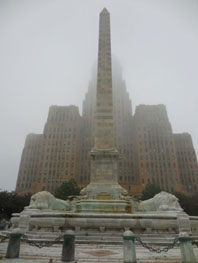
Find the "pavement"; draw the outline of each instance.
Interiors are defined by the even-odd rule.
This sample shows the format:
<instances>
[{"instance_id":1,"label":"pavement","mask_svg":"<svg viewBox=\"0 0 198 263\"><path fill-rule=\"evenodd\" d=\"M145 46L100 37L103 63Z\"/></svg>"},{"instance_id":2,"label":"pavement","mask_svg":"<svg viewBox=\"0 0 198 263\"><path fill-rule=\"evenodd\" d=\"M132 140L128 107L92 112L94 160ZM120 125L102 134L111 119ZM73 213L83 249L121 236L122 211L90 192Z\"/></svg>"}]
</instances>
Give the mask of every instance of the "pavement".
<instances>
[{"instance_id":1,"label":"pavement","mask_svg":"<svg viewBox=\"0 0 198 263\"><path fill-rule=\"evenodd\" d=\"M21 242L20 255L20 259L7 259L5 258L8 242L0 243L0 263L57 263L61 262L62 244L55 244L50 247L44 247L40 249L23 242ZM119 263L123 262L123 246L119 245L88 244L76 244L75 249L75 259L79 263ZM138 263L181 263L180 249L178 246L172 249L167 252L157 253L151 252L138 244L136 247L136 255ZM193 247L197 263L198 263L198 247Z\"/></svg>"}]
</instances>

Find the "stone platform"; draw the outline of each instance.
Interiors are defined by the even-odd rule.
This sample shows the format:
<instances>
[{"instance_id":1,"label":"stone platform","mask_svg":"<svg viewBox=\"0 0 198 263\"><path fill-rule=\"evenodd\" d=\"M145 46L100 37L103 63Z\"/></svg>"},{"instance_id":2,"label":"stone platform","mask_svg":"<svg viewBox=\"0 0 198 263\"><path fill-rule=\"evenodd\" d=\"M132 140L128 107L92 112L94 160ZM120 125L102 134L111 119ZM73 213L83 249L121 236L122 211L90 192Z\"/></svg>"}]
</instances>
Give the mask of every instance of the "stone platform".
<instances>
[{"instance_id":1,"label":"stone platform","mask_svg":"<svg viewBox=\"0 0 198 263\"><path fill-rule=\"evenodd\" d=\"M36 235L41 238L45 233L50 235L58 233L60 234L69 229L74 230L77 236L106 236L110 237L112 236L121 237L126 230L131 230L137 235L143 235L152 236L154 233L162 236L170 235L176 235L183 230L198 236L198 217L187 216L186 214L166 211L167 212L143 213L128 214L92 213L81 213L49 211L49 212L38 210L34 210L25 210L19 214L14 214L11 220L12 224L12 228L20 228L22 232L34 235Z\"/></svg>"}]
</instances>

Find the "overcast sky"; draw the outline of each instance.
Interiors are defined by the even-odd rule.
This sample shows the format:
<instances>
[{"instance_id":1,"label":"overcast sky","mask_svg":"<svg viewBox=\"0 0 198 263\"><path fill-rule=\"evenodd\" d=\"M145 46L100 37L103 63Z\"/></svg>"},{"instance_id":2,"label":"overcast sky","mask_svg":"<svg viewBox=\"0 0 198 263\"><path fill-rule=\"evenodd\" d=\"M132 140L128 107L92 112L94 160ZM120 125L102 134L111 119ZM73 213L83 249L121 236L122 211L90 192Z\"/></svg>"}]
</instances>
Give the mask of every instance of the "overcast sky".
<instances>
[{"instance_id":1,"label":"overcast sky","mask_svg":"<svg viewBox=\"0 0 198 263\"><path fill-rule=\"evenodd\" d=\"M77 105L81 109L83 99L91 76L92 66L97 57L99 13L105 6L111 14L111 27L112 51L120 61L123 68L123 74L133 105L133 113L137 104L166 104L169 118L174 132L178 133L189 132L192 136L195 148L198 149L198 126L197 122L198 106L198 32L198 0L82 0L0 0L0 188L4 190L14 190L16 182L21 155L26 135L30 133L42 133L50 105Z\"/></svg>"}]
</instances>

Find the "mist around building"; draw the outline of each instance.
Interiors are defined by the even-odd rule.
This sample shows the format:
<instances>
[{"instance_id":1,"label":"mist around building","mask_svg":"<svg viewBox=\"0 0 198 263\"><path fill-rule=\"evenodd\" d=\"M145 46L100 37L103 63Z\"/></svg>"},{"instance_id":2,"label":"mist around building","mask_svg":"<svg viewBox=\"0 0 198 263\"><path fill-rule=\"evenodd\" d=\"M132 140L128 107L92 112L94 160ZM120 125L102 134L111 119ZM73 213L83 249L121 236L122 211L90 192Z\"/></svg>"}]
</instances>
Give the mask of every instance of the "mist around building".
<instances>
[{"instance_id":1,"label":"mist around building","mask_svg":"<svg viewBox=\"0 0 198 263\"><path fill-rule=\"evenodd\" d=\"M173 193L178 192L186 194L192 194L198 192L198 164L190 133L185 133L177 134L173 133L165 105L138 105L133 112L132 102L122 75L122 68L117 58L112 58L112 65L113 99L114 121L114 138L117 149L120 155L118 167L118 180L121 185L128 190L129 194L139 199L145 186L152 184L159 186L161 190ZM77 182L79 189L85 187L90 181L90 160L89 153L93 147L94 139L94 120L96 104L96 66L92 73L92 77L83 101L83 105L82 116L80 115L78 107L74 105L64 106L53 105L49 108L49 112L42 134L28 134L26 138L20 164L16 186L16 192L21 195L45 190L52 193L66 181L73 179Z\"/></svg>"}]
</instances>

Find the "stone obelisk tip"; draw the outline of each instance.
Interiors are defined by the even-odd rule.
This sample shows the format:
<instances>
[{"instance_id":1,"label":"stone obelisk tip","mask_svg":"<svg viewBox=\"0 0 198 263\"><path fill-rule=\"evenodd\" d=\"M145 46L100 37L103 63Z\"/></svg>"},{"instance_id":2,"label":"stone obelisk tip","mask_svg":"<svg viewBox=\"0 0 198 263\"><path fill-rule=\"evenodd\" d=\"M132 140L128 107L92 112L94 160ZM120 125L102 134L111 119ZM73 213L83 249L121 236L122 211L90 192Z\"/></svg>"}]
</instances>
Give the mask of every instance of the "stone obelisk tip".
<instances>
[{"instance_id":1,"label":"stone obelisk tip","mask_svg":"<svg viewBox=\"0 0 198 263\"><path fill-rule=\"evenodd\" d=\"M102 8L104 9L100 12L103 13L108 13L109 14L108 10L106 8Z\"/></svg>"}]
</instances>

